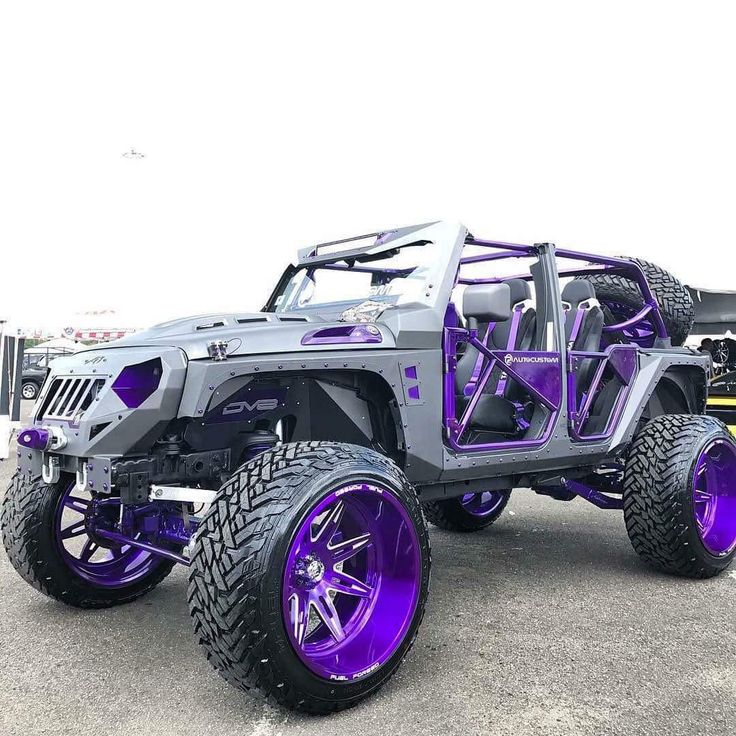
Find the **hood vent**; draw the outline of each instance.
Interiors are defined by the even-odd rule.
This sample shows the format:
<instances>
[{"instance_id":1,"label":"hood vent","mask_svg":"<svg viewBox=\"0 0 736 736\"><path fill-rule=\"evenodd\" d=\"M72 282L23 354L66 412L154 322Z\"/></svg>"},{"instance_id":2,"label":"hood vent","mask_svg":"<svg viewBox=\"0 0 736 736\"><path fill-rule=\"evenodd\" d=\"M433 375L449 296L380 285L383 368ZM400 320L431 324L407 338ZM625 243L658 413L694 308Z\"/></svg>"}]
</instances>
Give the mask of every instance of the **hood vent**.
<instances>
[{"instance_id":1,"label":"hood vent","mask_svg":"<svg viewBox=\"0 0 736 736\"><path fill-rule=\"evenodd\" d=\"M226 322L219 320L221 321L216 321L199 325L197 325L195 329L199 331L217 328L224 327Z\"/></svg>"}]
</instances>

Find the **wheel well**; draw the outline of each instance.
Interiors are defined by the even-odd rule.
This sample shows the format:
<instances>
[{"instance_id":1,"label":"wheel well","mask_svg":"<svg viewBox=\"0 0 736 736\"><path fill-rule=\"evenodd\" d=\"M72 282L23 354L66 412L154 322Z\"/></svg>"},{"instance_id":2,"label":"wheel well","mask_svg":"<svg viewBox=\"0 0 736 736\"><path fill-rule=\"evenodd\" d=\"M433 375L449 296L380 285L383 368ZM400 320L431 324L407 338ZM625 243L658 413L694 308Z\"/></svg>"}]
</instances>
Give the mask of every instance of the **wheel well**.
<instances>
[{"instance_id":1,"label":"wheel well","mask_svg":"<svg viewBox=\"0 0 736 736\"><path fill-rule=\"evenodd\" d=\"M654 391L647 404L645 412L647 419L668 414L704 414L707 395L707 381L705 373L701 368L693 366L677 366L668 369L660 379Z\"/></svg>"},{"instance_id":2,"label":"wheel well","mask_svg":"<svg viewBox=\"0 0 736 736\"><path fill-rule=\"evenodd\" d=\"M342 370L332 371L325 370L294 373L280 372L231 378L218 387L202 421L191 421L184 436L190 446L199 449L229 446L237 458L248 435L256 431L276 432L284 442L307 441L335 441L369 447L389 457L402 467L405 461L405 447L399 403L393 390L382 376L369 371Z\"/></svg>"},{"instance_id":3,"label":"wheel well","mask_svg":"<svg viewBox=\"0 0 736 736\"><path fill-rule=\"evenodd\" d=\"M339 371L335 372L318 372L301 376L307 387L312 399L308 416L293 415L293 428L290 436L284 437L285 441L307 440L338 441L370 447L390 457L403 467L404 461L404 439L401 420L396 396L389 385L381 376L367 371Z\"/></svg>"}]
</instances>

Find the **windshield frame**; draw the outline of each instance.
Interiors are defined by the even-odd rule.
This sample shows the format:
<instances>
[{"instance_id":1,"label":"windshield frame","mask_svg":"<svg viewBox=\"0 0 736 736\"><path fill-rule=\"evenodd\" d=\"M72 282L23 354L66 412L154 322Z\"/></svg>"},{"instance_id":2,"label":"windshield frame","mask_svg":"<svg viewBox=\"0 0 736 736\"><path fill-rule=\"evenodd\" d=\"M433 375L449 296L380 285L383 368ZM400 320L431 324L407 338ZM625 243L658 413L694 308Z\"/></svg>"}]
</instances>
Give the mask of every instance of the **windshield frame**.
<instances>
[{"instance_id":1,"label":"windshield frame","mask_svg":"<svg viewBox=\"0 0 736 736\"><path fill-rule=\"evenodd\" d=\"M411 303L428 305L431 290L437 280L438 265L443 261L439 252L441 245L425 238L415 239L400 239L406 242L393 242L386 237L394 233L382 234L378 233L375 245L369 247L348 249L344 251L317 256L317 248L301 251L298 265L290 265L283 273L263 310L276 313L299 312L339 312L370 300L384 303L385 297L377 295L357 295L352 298L285 308L278 301L285 298L291 301L293 297L289 286L299 274L303 272L302 285L297 287L300 292L307 280L316 270L391 275L402 275L411 280L413 272L421 272L412 289L405 294L398 293L395 301L385 301L386 307L395 308ZM391 259L400 252L416 247L437 249L436 257L423 260L418 257L415 266L401 268L372 266L374 262Z\"/></svg>"}]
</instances>

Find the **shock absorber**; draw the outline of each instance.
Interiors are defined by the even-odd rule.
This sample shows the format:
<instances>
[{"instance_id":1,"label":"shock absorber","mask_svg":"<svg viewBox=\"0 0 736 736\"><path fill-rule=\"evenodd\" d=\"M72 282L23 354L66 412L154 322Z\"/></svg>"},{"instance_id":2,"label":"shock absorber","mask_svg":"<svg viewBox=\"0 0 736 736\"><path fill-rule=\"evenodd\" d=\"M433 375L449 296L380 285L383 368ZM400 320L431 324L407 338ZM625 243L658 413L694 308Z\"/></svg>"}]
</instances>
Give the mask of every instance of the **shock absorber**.
<instances>
[{"instance_id":1,"label":"shock absorber","mask_svg":"<svg viewBox=\"0 0 736 736\"><path fill-rule=\"evenodd\" d=\"M248 462L264 452L273 448L279 443L280 439L278 435L272 432L264 430L255 430L247 437L245 446L242 454L243 462Z\"/></svg>"}]
</instances>

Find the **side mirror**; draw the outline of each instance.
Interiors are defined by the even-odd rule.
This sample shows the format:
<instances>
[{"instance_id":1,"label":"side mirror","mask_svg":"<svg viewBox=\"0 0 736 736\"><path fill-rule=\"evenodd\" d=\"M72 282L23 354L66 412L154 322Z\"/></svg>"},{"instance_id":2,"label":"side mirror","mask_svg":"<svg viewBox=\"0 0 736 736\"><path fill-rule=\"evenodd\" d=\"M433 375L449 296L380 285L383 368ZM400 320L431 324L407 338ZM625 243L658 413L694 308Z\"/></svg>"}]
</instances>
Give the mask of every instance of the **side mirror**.
<instances>
[{"instance_id":1,"label":"side mirror","mask_svg":"<svg viewBox=\"0 0 736 736\"><path fill-rule=\"evenodd\" d=\"M507 321L511 316L511 290L508 284L502 283L495 284L481 284L471 285L466 288L463 295L463 314L469 322L479 322L486 323Z\"/></svg>"}]
</instances>

